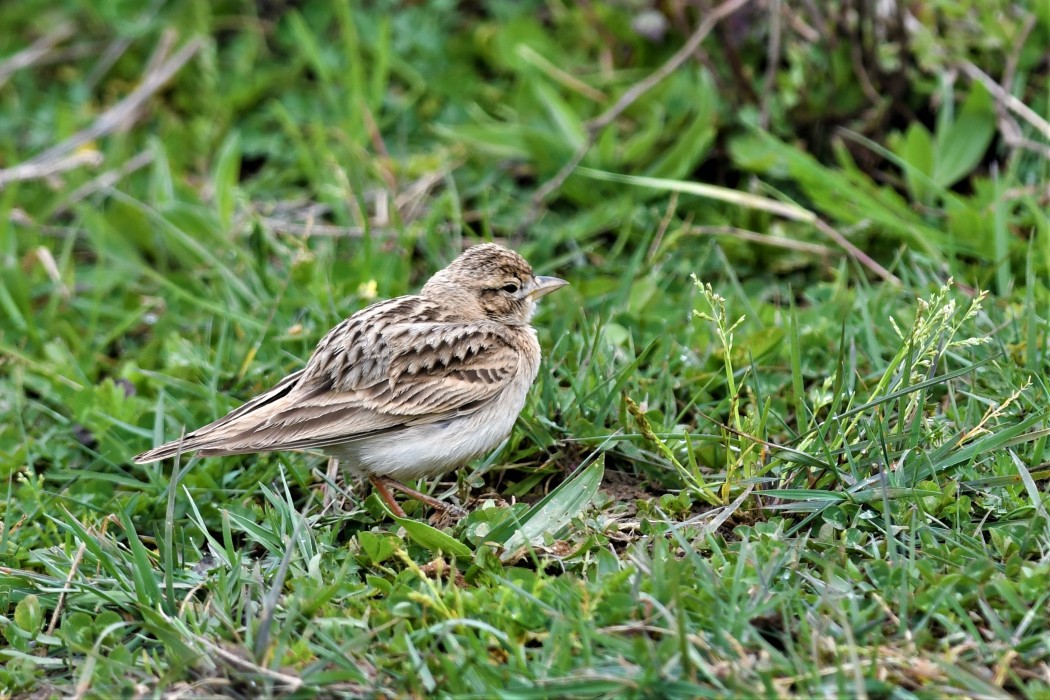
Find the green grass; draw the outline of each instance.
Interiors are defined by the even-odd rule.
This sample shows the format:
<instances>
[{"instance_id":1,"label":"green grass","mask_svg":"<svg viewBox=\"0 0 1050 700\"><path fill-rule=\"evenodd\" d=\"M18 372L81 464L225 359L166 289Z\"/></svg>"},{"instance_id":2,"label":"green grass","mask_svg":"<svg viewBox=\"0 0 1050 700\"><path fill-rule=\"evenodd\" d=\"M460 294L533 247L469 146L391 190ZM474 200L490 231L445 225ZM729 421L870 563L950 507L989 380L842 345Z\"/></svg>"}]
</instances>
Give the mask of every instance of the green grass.
<instances>
[{"instance_id":1,"label":"green grass","mask_svg":"<svg viewBox=\"0 0 1050 700\"><path fill-rule=\"evenodd\" d=\"M0 624L0 697L106 697L139 695L542 698L783 696L930 697L1046 697L1050 692L1050 550L1048 330L1050 227L1045 116L1050 13L1007 2L913 2L906 35L870 3L750 3L704 41L702 60L688 60L601 129L594 120L671 56L701 19L686 3L367 3L46 3L32 0L0 5L0 57L57 32L45 59L0 77L0 168L11 169L84 130L185 46L194 54L130 121L63 153L86 161L50 175L13 181L0 169ZM546 299L536 321L546 361L512 437L494 454L422 489L469 505L460 522L435 521L408 500L409 519L393 519L366 487L336 483L342 508L323 507L324 457L292 453L132 466L130 456L219 416L301 366L324 331L373 300L411 292L471 241L499 239L573 285ZM533 196L593 136L580 168L542 202ZM969 60L1036 114L1029 120L976 80ZM667 34L658 42L632 27L663 22Z\"/></svg>"}]
</instances>

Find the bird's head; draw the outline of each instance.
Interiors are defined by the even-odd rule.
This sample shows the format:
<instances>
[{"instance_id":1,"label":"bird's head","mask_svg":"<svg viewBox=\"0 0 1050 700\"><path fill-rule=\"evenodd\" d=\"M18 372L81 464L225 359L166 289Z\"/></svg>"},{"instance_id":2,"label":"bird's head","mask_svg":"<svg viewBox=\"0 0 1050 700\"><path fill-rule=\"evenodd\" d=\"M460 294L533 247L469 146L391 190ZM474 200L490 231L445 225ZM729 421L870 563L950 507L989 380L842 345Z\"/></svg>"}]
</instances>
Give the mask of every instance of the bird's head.
<instances>
[{"instance_id":1,"label":"bird's head","mask_svg":"<svg viewBox=\"0 0 1050 700\"><path fill-rule=\"evenodd\" d=\"M530 322L538 299L569 283L556 277L535 276L528 262L516 252L496 244L486 243L469 248L427 282L421 293L425 296L440 298L454 304L460 304L464 317L473 320L487 319L511 325L525 325Z\"/></svg>"}]
</instances>

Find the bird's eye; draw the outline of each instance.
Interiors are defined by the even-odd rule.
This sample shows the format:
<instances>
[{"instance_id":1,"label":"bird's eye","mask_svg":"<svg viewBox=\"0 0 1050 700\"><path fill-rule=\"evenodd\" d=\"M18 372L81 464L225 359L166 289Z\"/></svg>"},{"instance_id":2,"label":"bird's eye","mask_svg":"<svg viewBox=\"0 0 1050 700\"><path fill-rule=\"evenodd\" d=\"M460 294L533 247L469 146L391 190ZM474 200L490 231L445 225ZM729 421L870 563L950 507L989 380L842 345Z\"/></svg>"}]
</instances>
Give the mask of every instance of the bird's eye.
<instances>
[{"instance_id":1,"label":"bird's eye","mask_svg":"<svg viewBox=\"0 0 1050 700\"><path fill-rule=\"evenodd\" d=\"M514 294L518 292L520 286L516 283L508 283L502 287L502 291L506 292L510 294Z\"/></svg>"}]
</instances>

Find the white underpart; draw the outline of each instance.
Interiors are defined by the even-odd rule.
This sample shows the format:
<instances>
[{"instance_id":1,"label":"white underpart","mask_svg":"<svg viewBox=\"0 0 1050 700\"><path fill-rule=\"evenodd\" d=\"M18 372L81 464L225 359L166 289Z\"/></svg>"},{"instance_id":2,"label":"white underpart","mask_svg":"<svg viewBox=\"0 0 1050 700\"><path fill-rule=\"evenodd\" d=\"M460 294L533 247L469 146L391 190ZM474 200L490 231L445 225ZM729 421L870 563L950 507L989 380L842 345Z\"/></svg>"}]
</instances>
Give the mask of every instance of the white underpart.
<instances>
[{"instance_id":1,"label":"white underpart","mask_svg":"<svg viewBox=\"0 0 1050 700\"><path fill-rule=\"evenodd\" d=\"M522 365L514 380L498 398L474 413L462 417L401 429L395 433L360 439L329 448L328 452L339 459L342 467L357 476L387 476L399 482L443 474L487 453L496 447L509 435L524 404L528 391L538 372L538 361L534 364L523 358Z\"/></svg>"}]
</instances>

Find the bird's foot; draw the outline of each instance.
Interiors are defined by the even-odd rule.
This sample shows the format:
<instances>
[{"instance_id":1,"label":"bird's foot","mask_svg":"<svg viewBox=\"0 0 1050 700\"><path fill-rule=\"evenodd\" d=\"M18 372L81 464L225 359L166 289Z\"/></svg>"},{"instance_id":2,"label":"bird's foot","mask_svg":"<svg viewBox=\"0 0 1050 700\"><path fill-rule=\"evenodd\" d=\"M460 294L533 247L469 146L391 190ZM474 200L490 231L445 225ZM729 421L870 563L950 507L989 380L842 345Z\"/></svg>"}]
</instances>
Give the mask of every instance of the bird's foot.
<instances>
[{"instance_id":1,"label":"bird's foot","mask_svg":"<svg viewBox=\"0 0 1050 700\"><path fill-rule=\"evenodd\" d=\"M405 517L405 513L393 496L391 489L399 491L404 494L441 512L458 518L466 515L466 511L456 506L440 500L404 485L388 477L381 477L373 476L368 478L379 495L397 517Z\"/></svg>"}]
</instances>

